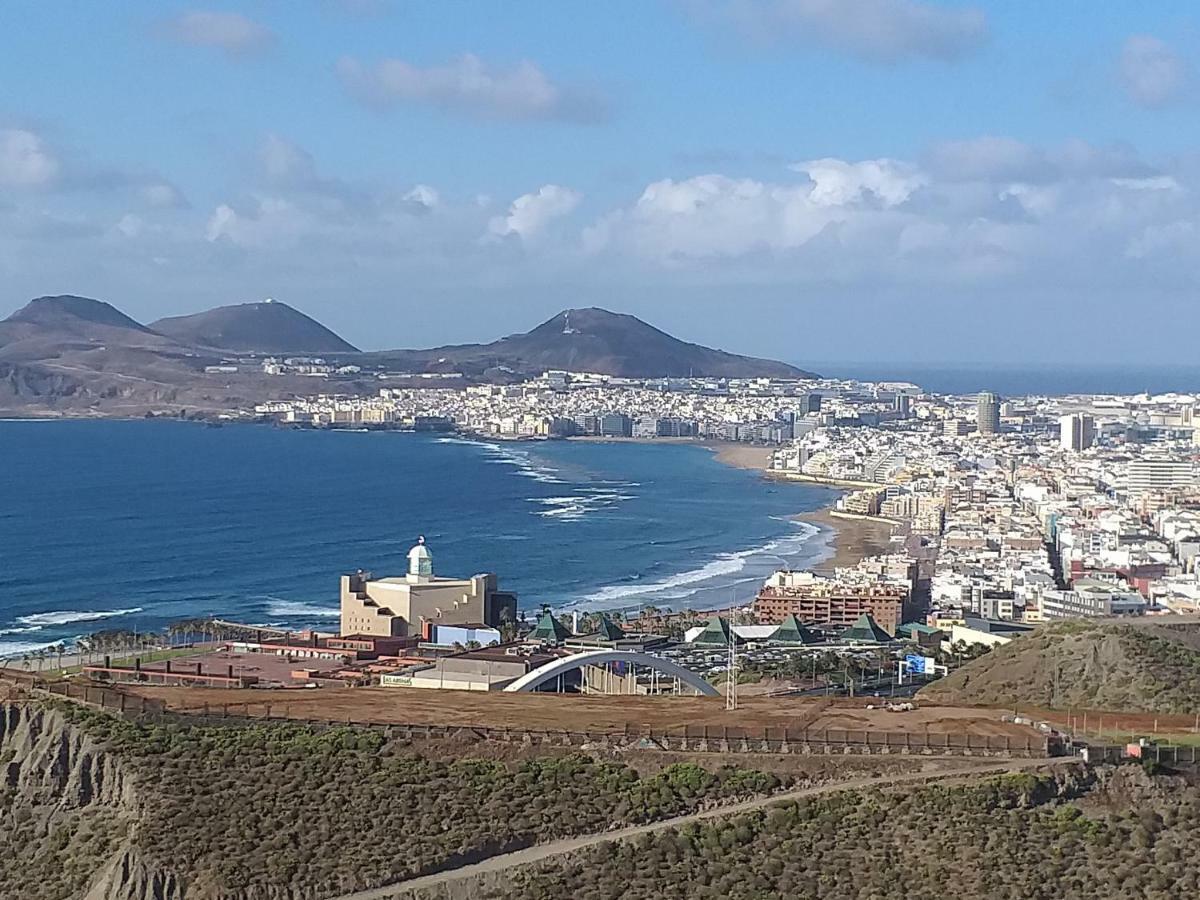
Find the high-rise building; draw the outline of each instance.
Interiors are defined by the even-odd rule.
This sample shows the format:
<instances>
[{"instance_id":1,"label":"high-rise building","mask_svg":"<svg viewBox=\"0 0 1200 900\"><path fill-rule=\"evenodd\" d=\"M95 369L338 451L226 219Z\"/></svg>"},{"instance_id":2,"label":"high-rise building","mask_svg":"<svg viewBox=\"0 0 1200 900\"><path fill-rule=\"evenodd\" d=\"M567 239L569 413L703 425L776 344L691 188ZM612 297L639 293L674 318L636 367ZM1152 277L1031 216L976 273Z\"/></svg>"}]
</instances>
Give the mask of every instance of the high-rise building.
<instances>
[{"instance_id":1,"label":"high-rise building","mask_svg":"<svg viewBox=\"0 0 1200 900\"><path fill-rule=\"evenodd\" d=\"M814 413L820 413L822 406L822 395L810 392L806 392L798 396L798 415L805 416Z\"/></svg>"},{"instance_id":2,"label":"high-rise building","mask_svg":"<svg viewBox=\"0 0 1200 900\"><path fill-rule=\"evenodd\" d=\"M911 399L909 395L902 393L896 395L894 402L894 408L901 418L908 418L911 413Z\"/></svg>"},{"instance_id":3,"label":"high-rise building","mask_svg":"<svg viewBox=\"0 0 1200 900\"><path fill-rule=\"evenodd\" d=\"M1197 485L1196 469L1190 461L1160 457L1150 457L1130 461L1128 468L1128 493L1136 494L1190 487Z\"/></svg>"},{"instance_id":4,"label":"high-rise building","mask_svg":"<svg viewBox=\"0 0 1200 900\"><path fill-rule=\"evenodd\" d=\"M1000 397L992 392L984 392L979 395L977 403L977 429L980 434L997 434L1000 429Z\"/></svg>"},{"instance_id":5,"label":"high-rise building","mask_svg":"<svg viewBox=\"0 0 1200 900\"><path fill-rule=\"evenodd\" d=\"M1077 452L1090 448L1095 443L1095 421L1092 416L1084 414L1071 414L1060 417L1060 442L1062 449Z\"/></svg>"}]
</instances>

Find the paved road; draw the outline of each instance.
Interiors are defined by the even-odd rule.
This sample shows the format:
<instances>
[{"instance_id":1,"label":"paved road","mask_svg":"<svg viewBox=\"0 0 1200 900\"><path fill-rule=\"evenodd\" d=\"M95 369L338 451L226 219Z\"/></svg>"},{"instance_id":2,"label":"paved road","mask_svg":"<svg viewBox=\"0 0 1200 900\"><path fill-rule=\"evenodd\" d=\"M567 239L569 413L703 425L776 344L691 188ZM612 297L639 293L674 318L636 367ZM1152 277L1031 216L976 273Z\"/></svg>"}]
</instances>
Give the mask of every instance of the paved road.
<instances>
[{"instance_id":1,"label":"paved road","mask_svg":"<svg viewBox=\"0 0 1200 900\"><path fill-rule=\"evenodd\" d=\"M972 778L1070 762L1070 757L1025 760L992 760L964 765L933 772L905 773L851 779L791 790L647 824L549 842L524 849L491 857L480 862L368 890L342 895L331 900L388 900L403 892L450 886L454 883L516 867L522 867L608 841L621 841L694 822L729 816L808 796L841 791L967 777Z\"/></svg>"}]
</instances>

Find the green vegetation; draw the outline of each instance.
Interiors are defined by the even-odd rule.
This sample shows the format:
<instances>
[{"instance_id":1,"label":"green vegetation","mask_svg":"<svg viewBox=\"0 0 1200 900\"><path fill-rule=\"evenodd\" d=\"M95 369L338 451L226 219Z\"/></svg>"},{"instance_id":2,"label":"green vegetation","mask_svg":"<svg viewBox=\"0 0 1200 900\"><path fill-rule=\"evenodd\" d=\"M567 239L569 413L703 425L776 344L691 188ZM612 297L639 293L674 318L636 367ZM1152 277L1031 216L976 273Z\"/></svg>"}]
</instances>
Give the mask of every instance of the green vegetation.
<instances>
[{"instance_id":1,"label":"green vegetation","mask_svg":"<svg viewBox=\"0 0 1200 900\"><path fill-rule=\"evenodd\" d=\"M983 704L1000 706L1031 705L1063 709L1069 708L1176 714L1200 713L1200 626L1165 626L1149 620L1124 622L1076 620L1053 624L998 648L921 690L920 697L937 702Z\"/></svg>"},{"instance_id":2,"label":"green vegetation","mask_svg":"<svg viewBox=\"0 0 1200 900\"><path fill-rule=\"evenodd\" d=\"M1113 793L1099 787L1077 804L1064 801L1072 792L1049 778L1021 774L965 787L932 786L904 793L852 792L822 795L723 820L664 830L619 844L601 844L574 856L511 872L509 885L479 892L492 900L546 900L568 896L576 900L751 900L790 897L836 897L845 900L905 900L915 896L1034 900L1083 900L1123 896L1162 900L1200 895L1200 860L1193 851L1200 820L1200 791L1173 782L1130 795L1125 784ZM1151 779L1135 766L1131 772L1144 788ZM1100 804L1109 811L1102 815L1089 811Z\"/></svg>"},{"instance_id":3,"label":"green vegetation","mask_svg":"<svg viewBox=\"0 0 1200 900\"><path fill-rule=\"evenodd\" d=\"M70 811L51 816L39 815L38 805L19 802L11 787L6 787L0 794L0 880L0 896L33 900L56 900L81 896L97 870L119 848L125 837L126 825L101 809Z\"/></svg>"},{"instance_id":4,"label":"green vegetation","mask_svg":"<svg viewBox=\"0 0 1200 900\"><path fill-rule=\"evenodd\" d=\"M705 805L773 791L782 785L774 775L728 767L709 771L691 764L676 764L645 778L621 763L600 761L581 754L536 757L516 764L482 759L436 760L390 744L376 731L347 728L321 730L289 723L249 727L203 727L139 724L72 706L63 706L64 714L119 758L135 778L142 801L132 845L153 865L223 888L239 887L247 898L266 897L268 885L288 885L301 897L322 897L385 884L448 865L550 839L678 815Z\"/></svg>"}]
</instances>

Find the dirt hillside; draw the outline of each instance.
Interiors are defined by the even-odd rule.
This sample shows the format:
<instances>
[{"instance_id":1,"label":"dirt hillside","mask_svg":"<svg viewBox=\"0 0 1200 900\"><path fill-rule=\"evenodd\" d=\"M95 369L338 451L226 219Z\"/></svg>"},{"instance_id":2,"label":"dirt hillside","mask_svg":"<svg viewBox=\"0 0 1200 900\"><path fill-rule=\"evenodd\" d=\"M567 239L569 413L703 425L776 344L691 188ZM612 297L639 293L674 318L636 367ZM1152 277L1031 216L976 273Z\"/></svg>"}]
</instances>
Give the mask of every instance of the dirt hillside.
<instances>
[{"instance_id":1,"label":"dirt hillside","mask_svg":"<svg viewBox=\"0 0 1200 900\"><path fill-rule=\"evenodd\" d=\"M1070 621L1047 626L996 649L919 692L920 699L930 702L973 704L996 706L1029 705L1166 713L1200 713L1200 621L1135 620Z\"/></svg>"}]
</instances>

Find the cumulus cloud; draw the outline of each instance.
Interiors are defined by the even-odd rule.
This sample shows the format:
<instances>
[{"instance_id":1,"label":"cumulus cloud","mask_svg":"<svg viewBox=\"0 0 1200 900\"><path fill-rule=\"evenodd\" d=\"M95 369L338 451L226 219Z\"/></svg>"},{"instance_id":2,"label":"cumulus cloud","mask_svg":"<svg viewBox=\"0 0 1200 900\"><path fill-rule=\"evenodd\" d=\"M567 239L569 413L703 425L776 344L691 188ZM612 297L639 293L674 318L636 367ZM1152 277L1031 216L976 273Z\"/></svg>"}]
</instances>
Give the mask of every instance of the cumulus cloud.
<instances>
[{"instance_id":1,"label":"cumulus cloud","mask_svg":"<svg viewBox=\"0 0 1200 900\"><path fill-rule=\"evenodd\" d=\"M19 188L39 188L52 184L60 175L61 165L57 157L45 144L39 135L25 129L0 129L0 185Z\"/></svg>"},{"instance_id":2,"label":"cumulus cloud","mask_svg":"<svg viewBox=\"0 0 1200 900\"><path fill-rule=\"evenodd\" d=\"M337 74L348 91L368 104L384 108L403 103L419 103L482 119L513 120L552 120L589 123L607 118L608 105L597 93L553 82L535 63L523 61L510 68L490 66L473 54L466 54L446 65L423 67L398 59L386 59L371 66L351 57L343 57L337 64Z\"/></svg>"},{"instance_id":3,"label":"cumulus cloud","mask_svg":"<svg viewBox=\"0 0 1200 900\"><path fill-rule=\"evenodd\" d=\"M953 61L973 54L985 44L988 37L988 22L983 10L971 7L949 7L922 0L698 0L692 7L700 9L706 18L730 21L752 40L774 42L793 40L827 47L873 63L895 63L918 59Z\"/></svg>"},{"instance_id":4,"label":"cumulus cloud","mask_svg":"<svg viewBox=\"0 0 1200 900\"><path fill-rule=\"evenodd\" d=\"M1149 108L1163 107L1178 99L1185 88L1190 74L1186 62L1166 42L1149 35L1135 35L1128 38L1122 48L1118 63L1119 80L1128 98L1137 105Z\"/></svg>"},{"instance_id":5,"label":"cumulus cloud","mask_svg":"<svg viewBox=\"0 0 1200 900\"><path fill-rule=\"evenodd\" d=\"M183 13L163 23L161 33L169 39L186 45L217 49L231 57L243 57L262 51L275 40L274 33L267 27L239 13L207 10L191 10Z\"/></svg>"},{"instance_id":6,"label":"cumulus cloud","mask_svg":"<svg viewBox=\"0 0 1200 900\"><path fill-rule=\"evenodd\" d=\"M997 137L933 148L921 163L887 159L865 160L819 159L791 165L795 177L764 180L713 173L680 180L666 179L650 183L632 203L603 215L582 231L583 249L603 261L601 269L617 265L616 260L635 260L663 271L701 271L714 278L848 283L864 289L871 283L989 285L1050 278L1055 284L1127 279L1130 271L1114 267L1114 261L1163 257L1200 232L1200 206L1181 173L1155 169L1124 148L1103 148L1076 142L1045 149Z\"/></svg>"},{"instance_id":7,"label":"cumulus cloud","mask_svg":"<svg viewBox=\"0 0 1200 900\"><path fill-rule=\"evenodd\" d=\"M205 232L206 239L211 243L223 241L245 248L294 246L319 232L321 223L311 212L284 198L265 196L239 209L229 204L219 204L210 217Z\"/></svg>"},{"instance_id":8,"label":"cumulus cloud","mask_svg":"<svg viewBox=\"0 0 1200 900\"><path fill-rule=\"evenodd\" d=\"M428 185L418 184L402 195L402 199L415 212L428 212L436 208L440 202L440 195L436 189Z\"/></svg>"},{"instance_id":9,"label":"cumulus cloud","mask_svg":"<svg viewBox=\"0 0 1200 900\"><path fill-rule=\"evenodd\" d=\"M514 235L526 240L536 237L551 220L570 214L578 205L583 196L571 189L552 184L540 187L537 192L524 194L513 201L506 215L494 217L489 222L488 229L490 234L499 237Z\"/></svg>"},{"instance_id":10,"label":"cumulus cloud","mask_svg":"<svg viewBox=\"0 0 1200 900\"><path fill-rule=\"evenodd\" d=\"M822 206L841 206L862 201L869 196L885 206L894 206L907 200L910 195L925 182L925 177L912 165L889 159L872 160L853 163L837 159L825 158L791 165L792 170L807 174L814 184L808 198L812 203Z\"/></svg>"}]
</instances>

